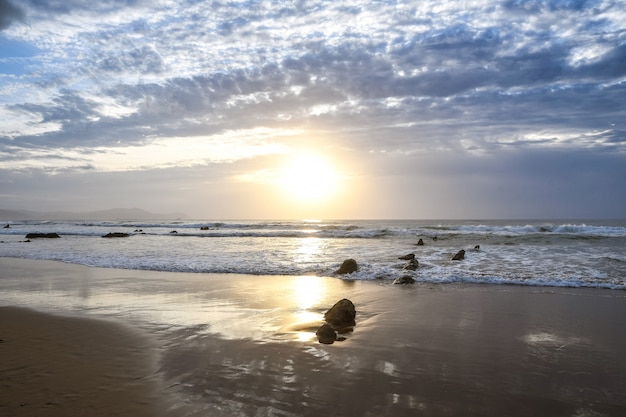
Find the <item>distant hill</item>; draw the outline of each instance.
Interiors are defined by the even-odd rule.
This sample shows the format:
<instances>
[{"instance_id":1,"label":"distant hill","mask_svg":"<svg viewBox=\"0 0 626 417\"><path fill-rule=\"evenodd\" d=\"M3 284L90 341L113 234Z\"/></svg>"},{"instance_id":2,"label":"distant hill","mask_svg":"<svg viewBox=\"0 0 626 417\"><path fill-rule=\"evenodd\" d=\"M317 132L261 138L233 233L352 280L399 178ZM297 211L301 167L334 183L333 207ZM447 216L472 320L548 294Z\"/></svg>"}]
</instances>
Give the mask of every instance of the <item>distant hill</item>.
<instances>
[{"instance_id":1,"label":"distant hill","mask_svg":"<svg viewBox=\"0 0 626 417\"><path fill-rule=\"evenodd\" d=\"M187 219L188 217L182 213L154 213L136 208L113 208L113 209L85 212L67 212L63 211L55 212L39 212L23 210L6 210L0 209L0 221L13 220L152 220L175 219Z\"/></svg>"}]
</instances>

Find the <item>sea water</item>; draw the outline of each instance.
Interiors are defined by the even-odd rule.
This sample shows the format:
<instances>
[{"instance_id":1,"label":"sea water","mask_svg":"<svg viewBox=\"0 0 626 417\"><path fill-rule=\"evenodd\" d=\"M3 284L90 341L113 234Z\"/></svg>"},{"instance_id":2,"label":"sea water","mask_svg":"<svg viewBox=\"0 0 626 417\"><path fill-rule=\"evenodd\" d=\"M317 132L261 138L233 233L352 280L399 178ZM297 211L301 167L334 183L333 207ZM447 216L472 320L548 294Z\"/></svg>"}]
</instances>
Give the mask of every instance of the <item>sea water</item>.
<instances>
[{"instance_id":1,"label":"sea water","mask_svg":"<svg viewBox=\"0 0 626 417\"><path fill-rule=\"evenodd\" d=\"M350 258L357 260L359 270L341 278L353 280L392 280L405 275L426 283L484 283L626 289L626 221L536 221L452 221L398 220L312 221L169 221L10 221L7 228L0 228L0 256L30 259L47 259L98 267L202 273L227 273L262 275L301 275L334 276L343 260ZM410 253L415 254L420 266L414 271L404 269L406 262L397 258ZM27 233L58 233L59 239L41 238L26 240ZM451 259L460 250L465 250L465 259L458 261ZM107 233L127 233L127 237L103 238ZM424 244L418 246L419 238Z\"/></svg>"}]
</instances>

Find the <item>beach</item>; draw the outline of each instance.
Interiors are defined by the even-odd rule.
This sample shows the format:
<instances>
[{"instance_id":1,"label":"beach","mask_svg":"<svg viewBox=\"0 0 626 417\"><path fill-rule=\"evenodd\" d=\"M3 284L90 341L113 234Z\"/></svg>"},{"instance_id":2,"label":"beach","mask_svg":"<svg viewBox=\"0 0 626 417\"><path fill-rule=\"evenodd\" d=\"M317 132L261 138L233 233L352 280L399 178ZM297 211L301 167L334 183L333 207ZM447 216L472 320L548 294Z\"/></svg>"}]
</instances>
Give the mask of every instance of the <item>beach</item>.
<instances>
[{"instance_id":1,"label":"beach","mask_svg":"<svg viewBox=\"0 0 626 417\"><path fill-rule=\"evenodd\" d=\"M1 354L0 375L0 416L153 416L157 414L159 401L153 386L158 378L152 373L154 366L151 362L151 346L148 339L121 325L101 320L66 317L39 313L29 309L9 307L0 307L0 350Z\"/></svg>"},{"instance_id":2,"label":"beach","mask_svg":"<svg viewBox=\"0 0 626 417\"><path fill-rule=\"evenodd\" d=\"M419 284L400 286L381 280L355 281L313 276L263 276L162 272L89 267L58 262L0 258L0 416L410 416L617 416L626 415L626 332L626 292L619 290L472 284ZM343 297L352 300L357 309L356 326L346 339L330 345L319 344L314 334L326 310Z\"/></svg>"}]
</instances>

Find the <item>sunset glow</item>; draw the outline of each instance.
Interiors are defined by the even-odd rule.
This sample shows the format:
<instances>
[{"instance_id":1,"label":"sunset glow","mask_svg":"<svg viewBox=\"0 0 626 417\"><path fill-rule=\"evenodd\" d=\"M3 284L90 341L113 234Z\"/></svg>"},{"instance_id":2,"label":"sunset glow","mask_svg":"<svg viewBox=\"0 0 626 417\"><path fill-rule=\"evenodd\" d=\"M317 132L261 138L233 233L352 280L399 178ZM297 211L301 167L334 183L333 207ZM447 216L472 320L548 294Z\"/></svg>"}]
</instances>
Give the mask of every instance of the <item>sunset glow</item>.
<instances>
[{"instance_id":1,"label":"sunset glow","mask_svg":"<svg viewBox=\"0 0 626 417\"><path fill-rule=\"evenodd\" d=\"M321 156L313 154L302 154L294 157L288 161L280 173L279 184L286 195L290 198L300 202L309 202L327 198L333 195L337 190L339 185L340 177L334 168L328 160Z\"/></svg>"},{"instance_id":2,"label":"sunset glow","mask_svg":"<svg viewBox=\"0 0 626 417\"><path fill-rule=\"evenodd\" d=\"M626 173L624 35L625 8L615 1L536 1L408 2L362 2L347 0L328 2L225 2L120 0L99 2L71 1L0 0L0 210L91 211L113 207L137 207L161 213L179 212L190 218L327 218L624 218L626 195L620 192Z\"/></svg>"}]
</instances>

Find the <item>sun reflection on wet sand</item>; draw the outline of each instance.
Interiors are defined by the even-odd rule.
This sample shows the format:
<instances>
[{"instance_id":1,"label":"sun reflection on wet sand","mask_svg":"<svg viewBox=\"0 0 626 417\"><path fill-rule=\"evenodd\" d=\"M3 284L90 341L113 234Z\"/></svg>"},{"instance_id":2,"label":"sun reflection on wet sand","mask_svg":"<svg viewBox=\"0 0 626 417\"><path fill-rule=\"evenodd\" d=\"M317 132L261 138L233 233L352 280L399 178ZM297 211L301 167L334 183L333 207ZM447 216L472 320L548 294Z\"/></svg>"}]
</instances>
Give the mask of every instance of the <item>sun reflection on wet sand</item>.
<instances>
[{"instance_id":1,"label":"sun reflection on wet sand","mask_svg":"<svg viewBox=\"0 0 626 417\"><path fill-rule=\"evenodd\" d=\"M4 302L52 312L59 311L75 314L123 319L170 331L192 329L195 337L200 338L213 334L225 339L251 339L259 342L276 341L316 341L315 332L323 322L323 313L347 292L355 284L327 277L311 276L247 276L219 274L187 274L164 272L90 268L47 261L34 262L30 261L8 260L4 263L25 263L24 276L13 274L2 279L5 286L1 292ZM303 240L302 253L319 250L319 239L307 238Z\"/></svg>"},{"instance_id":2,"label":"sun reflection on wet sand","mask_svg":"<svg viewBox=\"0 0 626 417\"><path fill-rule=\"evenodd\" d=\"M314 276L300 276L295 278L293 285L293 297L297 304L299 310L306 310L318 304L325 294L325 288L322 280Z\"/></svg>"},{"instance_id":3,"label":"sun reflection on wet sand","mask_svg":"<svg viewBox=\"0 0 626 417\"><path fill-rule=\"evenodd\" d=\"M314 276L300 276L294 278L292 286L292 297L296 309L293 313L293 321L284 329L288 332L295 332L297 341L307 341L312 340L315 336L315 332L321 323L323 317L319 310L319 305L326 295L325 280L319 278Z\"/></svg>"}]
</instances>

